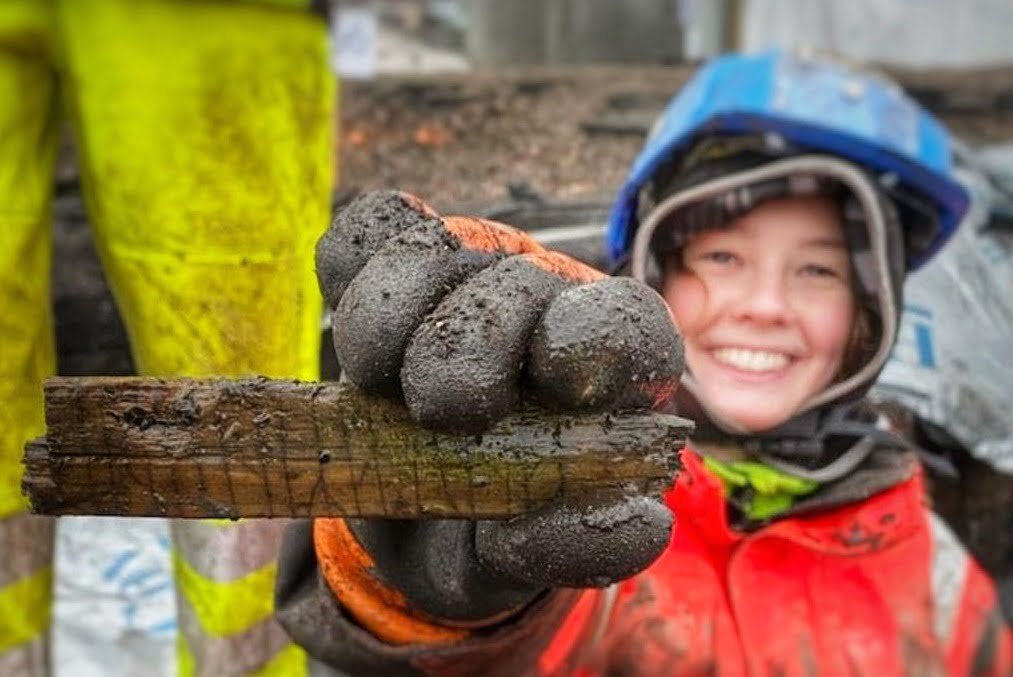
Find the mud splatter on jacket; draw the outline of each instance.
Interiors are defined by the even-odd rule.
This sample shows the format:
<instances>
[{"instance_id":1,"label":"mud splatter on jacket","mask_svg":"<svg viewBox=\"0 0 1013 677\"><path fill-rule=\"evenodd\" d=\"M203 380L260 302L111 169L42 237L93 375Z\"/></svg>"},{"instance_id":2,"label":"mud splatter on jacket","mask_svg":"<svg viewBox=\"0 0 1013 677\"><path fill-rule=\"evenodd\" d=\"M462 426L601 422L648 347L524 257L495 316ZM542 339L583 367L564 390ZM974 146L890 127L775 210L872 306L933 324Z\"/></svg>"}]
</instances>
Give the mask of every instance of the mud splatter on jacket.
<instances>
[{"instance_id":1,"label":"mud splatter on jacket","mask_svg":"<svg viewBox=\"0 0 1013 677\"><path fill-rule=\"evenodd\" d=\"M326 664L350 674L438 675L839 675L965 674L1010 675L1012 635L1001 619L993 585L946 527L926 509L921 474L910 454L893 457L891 474L900 480L870 496L850 496L850 502L826 501L798 506L793 514L746 533L731 526L721 482L703 467L700 457L688 450L683 453L686 468L665 498L678 518L670 547L649 569L606 590L560 590L541 599L513 620L448 646L387 646L359 627L344 612L317 570L307 522L291 532L279 576L277 615L295 639Z\"/></svg>"}]
</instances>

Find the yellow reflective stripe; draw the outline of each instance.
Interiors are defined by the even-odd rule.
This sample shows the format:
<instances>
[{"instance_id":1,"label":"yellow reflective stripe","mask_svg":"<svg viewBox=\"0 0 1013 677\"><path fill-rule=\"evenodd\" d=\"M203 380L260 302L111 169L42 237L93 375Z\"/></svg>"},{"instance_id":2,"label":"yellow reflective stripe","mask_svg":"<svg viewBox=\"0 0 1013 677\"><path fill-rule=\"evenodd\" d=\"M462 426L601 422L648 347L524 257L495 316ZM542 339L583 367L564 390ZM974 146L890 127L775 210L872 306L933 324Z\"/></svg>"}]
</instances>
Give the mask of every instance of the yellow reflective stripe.
<instances>
[{"instance_id":1,"label":"yellow reflective stripe","mask_svg":"<svg viewBox=\"0 0 1013 677\"><path fill-rule=\"evenodd\" d=\"M175 547L198 574L213 581L226 582L237 579L272 563L277 559L284 531L289 521L282 519L268 520L254 519L228 523L227 527L188 520L174 520L171 526L171 533Z\"/></svg>"},{"instance_id":2,"label":"yellow reflective stripe","mask_svg":"<svg viewBox=\"0 0 1013 677\"><path fill-rule=\"evenodd\" d=\"M29 641L44 633L50 624L52 579L53 570L51 566L47 566L35 574L11 583L0 590L0 652Z\"/></svg>"},{"instance_id":3,"label":"yellow reflective stripe","mask_svg":"<svg viewBox=\"0 0 1013 677\"><path fill-rule=\"evenodd\" d=\"M248 673L246 677L305 677L309 674L308 659L304 651L298 646L294 644L288 644L258 670ZM197 677L196 660L183 634L178 632L176 640L177 670L178 677Z\"/></svg>"},{"instance_id":4,"label":"yellow reflective stripe","mask_svg":"<svg viewBox=\"0 0 1013 677\"><path fill-rule=\"evenodd\" d=\"M215 637L223 637L242 632L269 617L273 612L273 591L277 565L273 563L240 578L227 582L218 582L203 577L185 561L179 552L173 552L173 564L178 587L190 604L204 632Z\"/></svg>"},{"instance_id":5,"label":"yellow reflective stripe","mask_svg":"<svg viewBox=\"0 0 1013 677\"><path fill-rule=\"evenodd\" d=\"M196 677L195 660L187 642L182 632L178 632L176 636L177 677Z\"/></svg>"},{"instance_id":6,"label":"yellow reflective stripe","mask_svg":"<svg viewBox=\"0 0 1013 677\"><path fill-rule=\"evenodd\" d=\"M290 644L280 651L260 670L250 673L250 677L302 677L308 674L308 660L304 651L298 645Z\"/></svg>"}]
</instances>

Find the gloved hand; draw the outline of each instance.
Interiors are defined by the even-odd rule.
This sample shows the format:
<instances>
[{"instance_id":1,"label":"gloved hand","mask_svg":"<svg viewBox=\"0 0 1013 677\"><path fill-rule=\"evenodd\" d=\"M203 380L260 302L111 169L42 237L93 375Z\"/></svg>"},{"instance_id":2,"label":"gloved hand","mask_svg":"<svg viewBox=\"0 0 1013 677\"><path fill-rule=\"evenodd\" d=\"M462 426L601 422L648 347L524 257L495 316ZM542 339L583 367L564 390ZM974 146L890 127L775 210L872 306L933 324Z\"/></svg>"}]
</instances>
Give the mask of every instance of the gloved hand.
<instances>
[{"instance_id":1,"label":"gloved hand","mask_svg":"<svg viewBox=\"0 0 1013 677\"><path fill-rule=\"evenodd\" d=\"M427 427L471 433L481 432L527 398L553 409L586 411L652 407L670 397L682 370L682 347L664 302L654 291L633 279L608 277L568 257L547 251L520 230L471 217L441 217L417 198L402 193L380 192L364 195L344 209L317 245L316 264L322 292L333 313L333 336L339 362L348 379L367 391L403 398L414 418ZM493 623L527 604L542 592L555 587L600 587L628 577L648 566L666 547L673 523L669 508L652 498L617 494L592 502L561 502L532 514L505 521L433 520L317 520L314 528L320 568L339 597L356 597L348 591L362 582L363 568L409 610L452 626ZM352 537L365 554L351 563ZM351 609L360 619L370 611Z\"/></svg>"}]
</instances>

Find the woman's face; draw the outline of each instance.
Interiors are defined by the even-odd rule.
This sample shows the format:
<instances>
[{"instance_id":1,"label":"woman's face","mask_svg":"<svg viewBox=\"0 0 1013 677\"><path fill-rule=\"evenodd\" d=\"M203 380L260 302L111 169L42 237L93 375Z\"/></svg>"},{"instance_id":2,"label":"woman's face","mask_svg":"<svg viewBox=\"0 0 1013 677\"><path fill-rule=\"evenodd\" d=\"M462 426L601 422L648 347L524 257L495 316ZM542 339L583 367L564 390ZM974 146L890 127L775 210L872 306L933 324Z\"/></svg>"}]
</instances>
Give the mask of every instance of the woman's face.
<instances>
[{"instance_id":1,"label":"woman's face","mask_svg":"<svg viewBox=\"0 0 1013 677\"><path fill-rule=\"evenodd\" d=\"M697 394L708 409L721 418L754 432L773 428L791 418L808 398L826 388L839 373L856 312L851 286L851 269L839 211L828 197L790 197L767 202L732 222L728 227L701 233L668 263L662 292L685 342L687 366L698 385Z\"/></svg>"}]
</instances>

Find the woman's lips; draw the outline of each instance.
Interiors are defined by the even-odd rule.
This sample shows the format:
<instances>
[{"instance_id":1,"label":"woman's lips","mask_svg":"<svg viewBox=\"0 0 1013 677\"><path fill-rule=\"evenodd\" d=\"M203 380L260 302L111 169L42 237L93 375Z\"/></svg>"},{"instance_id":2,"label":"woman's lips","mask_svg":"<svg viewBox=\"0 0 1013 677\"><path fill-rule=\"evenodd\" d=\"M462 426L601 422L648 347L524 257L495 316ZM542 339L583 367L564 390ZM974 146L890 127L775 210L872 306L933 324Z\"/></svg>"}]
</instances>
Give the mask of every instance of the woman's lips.
<instances>
[{"instance_id":1,"label":"woman's lips","mask_svg":"<svg viewBox=\"0 0 1013 677\"><path fill-rule=\"evenodd\" d=\"M791 362L791 356L783 352L737 347L721 347L709 352L716 362L739 371L755 374L768 374L784 370Z\"/></svg>"},{"instance_id":2,"label":"woman's lips","mask_svg":"<svg viewBox=\"0 0 1013 677\"><path fill-rule=\"evenodd\" d=\"M703 376L705 372L710 372L710 378L717 378L719 382L723 381L731 385L745 386L754 385L773 386L780 383L791 374L798 360L796 356L784 352L749 348L723 346L719 348L706 349L702 351L706 366L701 363L697 376Z\"/></svg>"}]
</instances>

